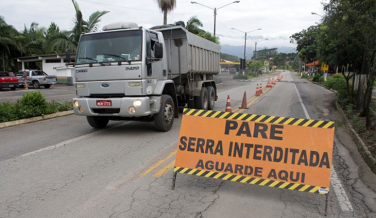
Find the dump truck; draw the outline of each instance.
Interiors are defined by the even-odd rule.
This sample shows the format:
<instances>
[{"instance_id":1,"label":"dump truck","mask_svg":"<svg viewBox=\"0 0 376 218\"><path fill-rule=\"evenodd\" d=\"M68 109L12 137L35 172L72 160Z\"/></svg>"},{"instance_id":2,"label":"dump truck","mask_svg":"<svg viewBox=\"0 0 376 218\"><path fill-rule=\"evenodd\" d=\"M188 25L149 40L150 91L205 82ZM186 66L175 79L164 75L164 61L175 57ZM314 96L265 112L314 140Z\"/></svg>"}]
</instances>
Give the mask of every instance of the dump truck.
<instances>
[{"instance_id":1,"label":"dump truck","mask_svg":"<svg viewBox=\"0 0 376 218\"><path fill-rule=\"evenodd\" d=\"M131 22L119 22L104 26L102 32L86 33L81 36L77 50L74 66L74 78L77 97L73 99L74 111L76 115L86 116L89 124L95 128L105 128L110 120L128 120L153 121L157 130L162 131L169 131L173 124L174 118L178 118L180 110L185 107L207 110L213 110L217 97L217 89L214 77L220 70L220 46L210 41L191 33L179 25L166 25L148 29Z\"/></svg>"}]
</instances>

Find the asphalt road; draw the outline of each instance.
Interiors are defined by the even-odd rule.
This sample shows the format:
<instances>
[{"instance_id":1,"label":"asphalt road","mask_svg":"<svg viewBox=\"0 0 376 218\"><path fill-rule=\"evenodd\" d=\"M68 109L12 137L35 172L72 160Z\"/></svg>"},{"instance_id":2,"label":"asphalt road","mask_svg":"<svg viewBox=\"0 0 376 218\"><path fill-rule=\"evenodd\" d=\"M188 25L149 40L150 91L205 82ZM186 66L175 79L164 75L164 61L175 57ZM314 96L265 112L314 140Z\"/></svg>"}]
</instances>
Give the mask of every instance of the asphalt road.
<instances>
[{"instance_id":1,"label":"asphalt road","mask_svg":"<svg viewBox=\"0 0 376 218\"><path fill-rule=\"evenodd\" d=\"M73 97L74 95L75 97L75 90L74 86L68 86L64 84L56 84L58 85L54 85L47 89L43 87L39 89L29 88L30 89L26 90L23 88L18 88L14 91L7 89L0 90L0 103L9 102L14 102L21 98L25 93L35 91L40 91L46 98L49 101L55 100L56 101L71 101Z\"/></svg>"},{"instance_id":2,"label":"asphalt road","mask_svg":"<svg viewBox=\"0 0 376 218\"><path fill-rule=\"evenodd\" d=\"M314 194L206 178L183 174L178 174L175 190L171 190L172 172L181 122L181 118L175 120L173 129L166 133L156 132L152 123L134 122L113 122L104 130L93 130L86 122L85 118L73 115L19 126L0 129L1 144L0 149L0 217L155 217L320 217L324 217L325 196ZM215 110L224 111L228 94L230 96L233 111L278 116L332 120L337 122L333 159L333 167L327 217L376 217L376 177L365 164L360 157L353 142L346 132L334 106L335 94L321 87L302 80L287 72L281 72L285 78L265 94L251 102L249 109L242 111L238 109L245 90L249 100L254 95L256 84L261 82L265 88L267 76L250 81L237 81L223 79L224 83L220 85ZM64 90L61 95L72 94Z\"/></svg>"}]
</instances>

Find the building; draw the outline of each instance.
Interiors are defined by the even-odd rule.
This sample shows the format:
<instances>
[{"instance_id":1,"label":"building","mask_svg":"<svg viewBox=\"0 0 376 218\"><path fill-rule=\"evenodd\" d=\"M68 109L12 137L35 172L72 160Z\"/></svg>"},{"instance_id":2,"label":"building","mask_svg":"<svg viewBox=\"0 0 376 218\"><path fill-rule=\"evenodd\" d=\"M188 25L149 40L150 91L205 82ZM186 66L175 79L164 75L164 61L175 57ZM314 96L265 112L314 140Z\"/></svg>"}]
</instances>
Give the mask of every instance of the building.
<instances>
[{"instance_id":1,"label":"building","mask_svg":"<svg viewBox=\"0 0 376 218\"><path fill-rule=\"evenodd\" d=\"M67 61L65 55L66 54L46 54L44 55L38 55L34 56L24 57L17 58L17 61L21 63L22 69L25 69L25 63L30 62L41 62L42 66L40 70L42 70L48 74L49 75L54 75L58 78L58 82L65 83L68 81L74 81L74 78L72 78L72 73L75 67L71 66L67 66ZM75 55L71 55L71 60L75 60Z\"/></svg>"}]
</instances>

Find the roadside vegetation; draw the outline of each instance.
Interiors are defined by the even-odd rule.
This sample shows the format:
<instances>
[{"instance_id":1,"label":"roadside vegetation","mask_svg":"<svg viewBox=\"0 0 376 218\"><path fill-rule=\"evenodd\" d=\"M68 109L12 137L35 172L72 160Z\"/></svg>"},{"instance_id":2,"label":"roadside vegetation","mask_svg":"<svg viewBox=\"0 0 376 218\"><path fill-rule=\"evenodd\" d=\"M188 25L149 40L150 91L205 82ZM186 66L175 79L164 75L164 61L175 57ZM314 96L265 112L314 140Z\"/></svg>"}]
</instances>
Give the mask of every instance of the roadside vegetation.
<instances>
[{"instance_id":1,"label":"roadside vegetation","mask_svg":"<svg viewBox=\"0 0 376 218\"><path fill-rule=\"evenodd\" d=\"M20 99L13 103L13 102L0 103L0 122L7 122L22 119L45 115L55 113L61 111L65 111L73 109L72 103L67 101L63 102L55 102L57 101L48 102L44 96L38 91L33 91L27 93Z\"/></svg>"},{"instance_id":2,"label":"roadside vegetation","mask_svg":"<svg viewBox=\"0 0 376 218\"><path fill-rule=\"evenodd\" d=\"M370 129L366 127L366 118L359 116L359 110L356 109L356 105L352 99L348 97L347 83L345 78L342 74L338 73L337 74L333 74L333 76L327 77L327 81L324 81L324 77L318 74L311 78L308 78L306 74L303 74L302 77L309 79L314 82L319 83L329 89L336 90L338 94L338 102L344 111L353 128L363 140L366 145L371 153L376 159L376 127L375 129L376 118L375 107L376 103L371 104L370 106L371 120L373 124Z\"/></svg>"},{"instance_id":3,"label":"roadside vegetation","mask_svg":"<svg viewBox=\"0 0 376 218\"><path fill-rule=\"evenodd\" d=\"M304 63L310 63L306 67L307 72L303 72L303 77L310 77L313 81L318 82L331 89L337 90L339 95L338 101L343 109L346 113L354 128L363 139L373 156L376 157L375 102L372 98L372 94L376 76L376 22L376 5L374 0L365 0L361 1L351 0L331 0L327 3L323 3L325 14L321 15L321 23L310 27L290 36L291 42L297 45L298 57ZM329 65L328 70L333 76L324 81L323 74L321 67L322 64ZM312 73L317 75L312 77Z\"/></svg>"}]
</instances>

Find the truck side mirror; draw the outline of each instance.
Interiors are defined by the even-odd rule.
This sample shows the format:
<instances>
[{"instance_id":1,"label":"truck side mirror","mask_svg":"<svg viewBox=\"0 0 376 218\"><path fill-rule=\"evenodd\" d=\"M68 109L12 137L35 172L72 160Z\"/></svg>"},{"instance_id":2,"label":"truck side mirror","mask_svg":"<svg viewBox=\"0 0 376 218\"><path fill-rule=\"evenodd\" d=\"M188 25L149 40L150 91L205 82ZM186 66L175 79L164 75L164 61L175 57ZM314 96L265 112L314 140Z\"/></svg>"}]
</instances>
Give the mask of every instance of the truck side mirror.
<instances>
[{"instance_id":1,"label":"truck side mirror","mask_svg":"<svg viewBox=\"0 0 376 218\"><path fill-rule=\"evenodd\" d=\"M154 46L155 46L154 56L158 59L163 58L163 48L162 43L156 42Z\"/></svg>"},{"instance_id":2,"label":"truck side mirror","mask_svg":"<svg viewBox=\"0 0 376 218\"><path fill-rule=\"evenodd\" d=\"M68 47L66 50L66 61L69 63L71 61L70 56L70 51Z\"/></svg>"}]
</instances>

